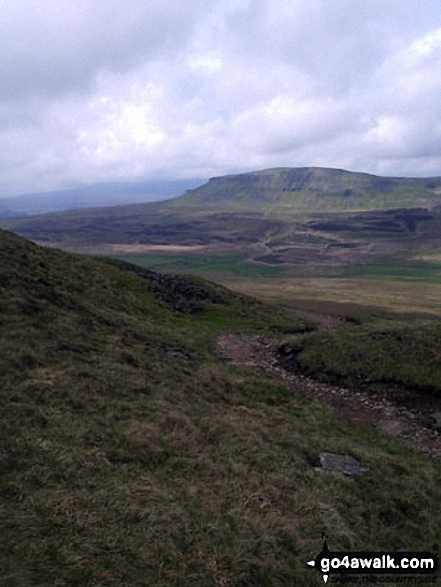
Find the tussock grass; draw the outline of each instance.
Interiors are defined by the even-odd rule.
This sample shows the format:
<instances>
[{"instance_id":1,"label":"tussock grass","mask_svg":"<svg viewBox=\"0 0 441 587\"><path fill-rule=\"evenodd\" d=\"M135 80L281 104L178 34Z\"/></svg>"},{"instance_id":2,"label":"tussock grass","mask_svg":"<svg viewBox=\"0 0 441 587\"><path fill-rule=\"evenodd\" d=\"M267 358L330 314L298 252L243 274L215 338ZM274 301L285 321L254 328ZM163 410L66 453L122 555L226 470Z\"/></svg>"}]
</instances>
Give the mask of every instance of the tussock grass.
<instances>
[{"instance_id":1,"label":"tussock grass","mask_svg":"<svg viewBox=\"0 0 441 587\"><path fill-rule=\"evenodd\" d=\"M222 289L227 305L209 305L195 315L179 315L164 303L158 303L146 280L105 262L42 249L6 233L0 233L0 378L1 413L0 458L2 481L0 488L1 548L0 584L6 587L55 585L60 586L244 586L321 585L323 579L304 564L321 549L320 532L326 528L333 548L376 549L427 549L440 539L439 468L415 451L372 434L349 429L325 407L299 398L262 375L251 375L220 360L211 352L213 337L223 329L265 333L286 325L304 331L306 323ZM370 470L357 481L313 470L321 450L352 454Z\"/></svg>"},{"instance_id":2,"label":"tussock grass","mask_svg":"<svg viewBox=\"0 0 441 587\"><path fill-rule=\"evenodd\" d=\"M383 321L381 327L379 323L369 325L337 329L324 333L314 333L285 340L281 350L288 355L287 363L307 374L321 379L335 381L343 385L376 389L384 386L411 389L441 394L441 323L436 321L405 324L394 321Z\"/></svg>"}]
</instances>

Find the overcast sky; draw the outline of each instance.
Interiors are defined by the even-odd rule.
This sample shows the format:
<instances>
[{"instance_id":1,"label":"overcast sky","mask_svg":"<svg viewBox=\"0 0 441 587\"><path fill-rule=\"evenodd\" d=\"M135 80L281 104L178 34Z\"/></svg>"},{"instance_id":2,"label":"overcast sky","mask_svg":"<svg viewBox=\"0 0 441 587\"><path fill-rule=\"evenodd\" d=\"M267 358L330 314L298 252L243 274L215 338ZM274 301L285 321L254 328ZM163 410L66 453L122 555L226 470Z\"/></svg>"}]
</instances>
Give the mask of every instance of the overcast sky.
<instances>
[{"instance_id":1,"label":"overcast sky","mask_svg":"<svg viewBox=\"0 0 441 587\"><path fill-rule=\"evenodd\" d=\"M100 181L203 177L280 166L327 166L387 175L441 176L441 0L0 0L0 196L62 188Z\"/></svg>"}]
</instances>

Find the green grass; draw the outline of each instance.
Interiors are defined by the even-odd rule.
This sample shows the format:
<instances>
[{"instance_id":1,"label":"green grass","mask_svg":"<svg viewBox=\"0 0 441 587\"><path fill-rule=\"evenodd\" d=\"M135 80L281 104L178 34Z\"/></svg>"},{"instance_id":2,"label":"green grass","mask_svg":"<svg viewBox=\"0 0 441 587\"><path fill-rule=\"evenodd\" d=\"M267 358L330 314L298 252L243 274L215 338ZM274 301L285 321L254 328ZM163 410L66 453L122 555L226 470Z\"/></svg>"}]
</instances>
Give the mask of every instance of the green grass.
<instances>
[{"instance_id":1,"label":"green grass","mask_svg":"<svg viewBox=\"0 0 441 587\"><path fill-rule=\"evenodd\" d=\"M441 482L441 469L415 450L373 434L349 428L326 407L300 398L264 375L236 368L213 353L215 335L227 331L267 334L286 328L303 331L309 324L282 310L196 279L198 285L225 298L226 304L208 303L196 314L181 314L157 298L148 277L116 267L115 263L43 249L0 231L0 400L5 408L0 411L0 464L2 472L0 511L0 584L5 587L62 586L247 587L298 585L315 587L323 584L321 577L305 565L320 550L322 529L328 532L332 549L400 549L425 550L441 540L439 487ZM370 470L356 481L314 470L321 451L349 453Z\"/></svg>"},{"instance_id":2,"label":"green grass","mask_svg":"<svg viewBox=\"0 0 441 587\"><path fill-rule=\"evenodd\" d=\"M382 263L356 264L348 266L340 276L329 276L333 278L338 277L348 279L357 278L386 281L418 282L429 283L441 283L441 264L436 262L414 261L416 262L400 261L398 259L396 263Z\"/></svg>"},{"instance_id":3,"label":"green grass","mask_svg":"<svg viewBox=\"0 0 441 587\"><path fill-rule=\"evenodd\" d=\"M124 254L112 255L112 257L136 264L144 267L162 271L167 271L203 274L223 274L223 273L252 278L261 277L276 277L283 274L284 270L279 267L274 267L250 263L245 255L241 254L218 255L157 253L147 254Z\"/></svg>"},{"instance_id":4,"label":"green grass","mask_svg":"<svg viewBox=\"0 0 441 587\"><path fill-rule=\"evenodd\" d=\"M377 390L386 387L406 388L441 394L441 323L437 321L428 323L416 323L409 325L401 325L395 321L388 323L384 322L382 328L377 324L338 329L323 333L313 333L295 337L285 342L285 353L292 349L292 359L287 361L307 374L323 380L337 382L341 385Z\"/></svg>"}]
</instances>

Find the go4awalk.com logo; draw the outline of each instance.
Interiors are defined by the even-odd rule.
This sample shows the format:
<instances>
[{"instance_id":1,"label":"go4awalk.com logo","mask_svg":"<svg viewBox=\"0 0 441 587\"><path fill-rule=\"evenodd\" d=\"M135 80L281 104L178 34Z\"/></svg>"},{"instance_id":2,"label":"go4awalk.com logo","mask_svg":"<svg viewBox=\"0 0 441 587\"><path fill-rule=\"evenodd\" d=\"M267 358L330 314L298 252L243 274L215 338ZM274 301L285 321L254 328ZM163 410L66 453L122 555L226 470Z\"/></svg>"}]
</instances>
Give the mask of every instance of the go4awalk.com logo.
<instances>
[{"instance_id":1,"label":"go4awalk.com logo","mask_svg":"<svg viewBox=\"0 0 441 587\"><path fill-rule=\"evenodd\" d=\"M346 583L351 576L351 584L358 583L385 583L383 582L406 584L414 584L418 575L418 584L433 582L438 578L438 552L435 545L432 552L411 552L407 551L391 552L359 552L329 551L326 534L322 533L323 546L321 551L314 559L307 562L309 566L322 573L324 583L328 583L332 575L333 582L339 582ZM362 581L363 576L371 579ZM373 579L375 575L379 580Z\"/></svg>"}]
</instances>

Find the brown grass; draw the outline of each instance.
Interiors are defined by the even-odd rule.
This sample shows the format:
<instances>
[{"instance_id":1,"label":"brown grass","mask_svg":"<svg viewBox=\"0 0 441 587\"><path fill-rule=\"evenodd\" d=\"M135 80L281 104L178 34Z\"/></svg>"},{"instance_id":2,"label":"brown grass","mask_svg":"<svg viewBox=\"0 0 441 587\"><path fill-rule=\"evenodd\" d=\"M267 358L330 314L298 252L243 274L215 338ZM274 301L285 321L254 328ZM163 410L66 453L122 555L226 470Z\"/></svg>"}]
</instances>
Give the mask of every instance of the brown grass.
<instances>
[{"instance_id":1,"label":"brown grass","mask_svg":"<svg viewBox=\"0 0 441 587\"><path fill-rule=\"evenodd\" d=\"M275 279L270 281L262 280L255 282L228 277L219 277L219 282L228 287L245 294L255 296L267 302L277 302L295 306L297 298L302 299L309 299L314 302L319 300L344 304L354 304L358 306L374 307L392 312L413 314L426 313L441 317L441 285L428 283L411 283L357 279L303 278Z\"/></svg>"},{"instance_id":2,"label":"brown grass","mask_svg":"<svg viewBox=\"0 0 441 587\"><path fill-rule=\"evenodd\" d=\"M110 244L110 243L103 246L110 251L108 252L117 253L133 253L156 252L185 253L192 253L192 252L205 250L208 247L204 245L164 245L134 244Z\"/></svg>"}]
</instances>

